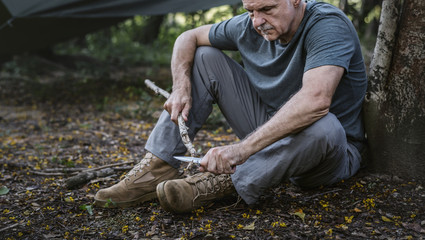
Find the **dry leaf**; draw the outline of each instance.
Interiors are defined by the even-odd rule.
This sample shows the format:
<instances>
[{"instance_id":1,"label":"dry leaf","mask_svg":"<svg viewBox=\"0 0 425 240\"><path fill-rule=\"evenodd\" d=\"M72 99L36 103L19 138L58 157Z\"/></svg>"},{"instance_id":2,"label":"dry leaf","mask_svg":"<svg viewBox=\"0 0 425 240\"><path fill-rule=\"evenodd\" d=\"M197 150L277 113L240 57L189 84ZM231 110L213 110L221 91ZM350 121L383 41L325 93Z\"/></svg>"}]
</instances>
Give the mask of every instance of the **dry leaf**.
<instances>
[{"instance_id":1,"label":"dry leaf","mask_svg":"<svg viewBox=\"0 0 425 240\"><path fill-rule=\"evenodd\" d=\"M253 221L251 224L247 225L244 227L243 228L244 230L248 230L251 231L255 230L255 222L257 221Z\"/></svg>"}]
</instances>

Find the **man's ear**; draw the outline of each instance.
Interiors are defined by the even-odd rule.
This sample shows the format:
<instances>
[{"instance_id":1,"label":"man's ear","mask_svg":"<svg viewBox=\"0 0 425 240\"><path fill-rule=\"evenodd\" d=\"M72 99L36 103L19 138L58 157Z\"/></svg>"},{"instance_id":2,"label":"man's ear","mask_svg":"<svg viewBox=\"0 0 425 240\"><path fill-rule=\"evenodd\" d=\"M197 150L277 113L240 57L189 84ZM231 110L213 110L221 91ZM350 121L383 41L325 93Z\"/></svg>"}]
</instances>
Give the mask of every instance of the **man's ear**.
<instances>
[{"instance_id":1,"label":"man's ear","mask_svg":"<svg viewBox=\"0 0 425 240\"><path fill-rule=\"evenodd\" d=\"M302 0L293 0L294 7L297 8L298 8Z\"/></svg>"}]
</instances>

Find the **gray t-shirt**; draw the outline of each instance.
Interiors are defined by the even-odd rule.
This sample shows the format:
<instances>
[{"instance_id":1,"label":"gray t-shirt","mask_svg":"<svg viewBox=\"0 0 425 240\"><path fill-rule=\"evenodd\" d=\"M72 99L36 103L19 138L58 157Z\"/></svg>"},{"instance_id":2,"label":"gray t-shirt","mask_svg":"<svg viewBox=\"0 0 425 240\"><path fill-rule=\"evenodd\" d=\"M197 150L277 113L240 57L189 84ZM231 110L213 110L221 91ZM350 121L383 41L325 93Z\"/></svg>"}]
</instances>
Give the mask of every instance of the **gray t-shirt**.
<instances>
[{"instance_id":1,"label":"gray t-shirt","mask_svg":"<svg viewBox=\"0 0 425 240\"><path fill-rule=\"evenodd\" d=\"M345 68L345 73L334 94L330 110L340 121L346 132L348 138L353 141L364 141L364 133L361 114L362 104L367 86L367 78L359 40L356 31L351 22L342 11L328 3L308 2L303 20L291 41L284 45L277 41L267 41L253 29L251 20L247 13L232 18L212 26L208 37L212 46L224 50L239 50L242 57L244 67L252 84L262 99L270 108L270 112L276 111L294 94L301 88L303 74L310 69L325 65L335 65Z\"/></svg>"}]
</instances>

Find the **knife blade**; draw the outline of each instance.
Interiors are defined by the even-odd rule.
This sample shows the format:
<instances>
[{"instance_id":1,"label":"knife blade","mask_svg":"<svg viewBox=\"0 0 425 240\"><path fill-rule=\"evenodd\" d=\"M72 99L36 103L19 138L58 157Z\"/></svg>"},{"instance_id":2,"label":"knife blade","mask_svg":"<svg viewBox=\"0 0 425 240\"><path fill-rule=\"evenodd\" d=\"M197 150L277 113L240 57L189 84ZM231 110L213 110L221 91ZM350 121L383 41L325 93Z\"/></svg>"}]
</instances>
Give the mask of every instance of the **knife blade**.
<instances>
[{"instance_id":1,"label":"knife blade","mask_svg":"<svg viewBox=\"0 0 425 240\"><path fill-rule=\"evenodd\" d=\"M174 158L180 161L188 162L192 162L196 164L200 165L200 163L202 159L203 158L195 157L179 156L174 156Z\"/></svg>"}]
</instances>

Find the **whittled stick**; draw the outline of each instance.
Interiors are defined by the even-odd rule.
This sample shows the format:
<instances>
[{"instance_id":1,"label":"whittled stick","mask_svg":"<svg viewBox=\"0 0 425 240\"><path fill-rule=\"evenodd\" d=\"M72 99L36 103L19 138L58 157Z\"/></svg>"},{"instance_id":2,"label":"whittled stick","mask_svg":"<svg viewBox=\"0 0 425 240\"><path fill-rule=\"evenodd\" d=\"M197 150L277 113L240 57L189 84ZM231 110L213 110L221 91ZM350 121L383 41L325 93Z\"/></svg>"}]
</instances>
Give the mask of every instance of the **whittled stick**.
<instances>
[{"instance_id":1,"label":"whittled stick","mask_svg":"<svg viewBox=\"0 0 425 240\"><path fill-rule=\"evenodd\" d=\"M186 125L184 120L181 114L179 114L178 118L178 122L179 132L183 142L192 157L197 157L197 153L189 137L188 133L188 129L189 129ZM157 94L159 94L163 96L168 99L170 95L171 94L156 85L151 81L149 79L145 79L145 84L150 88Z\"/></svg>"}]
</instances>

